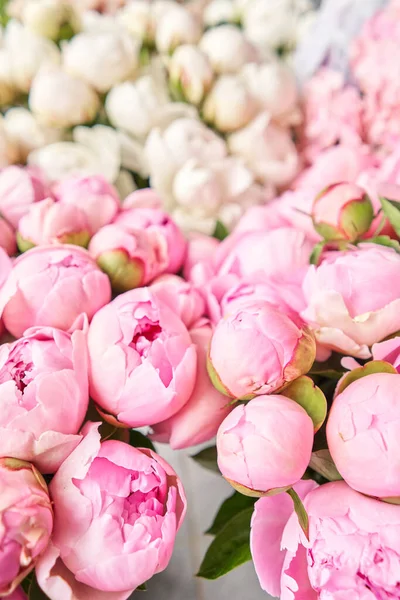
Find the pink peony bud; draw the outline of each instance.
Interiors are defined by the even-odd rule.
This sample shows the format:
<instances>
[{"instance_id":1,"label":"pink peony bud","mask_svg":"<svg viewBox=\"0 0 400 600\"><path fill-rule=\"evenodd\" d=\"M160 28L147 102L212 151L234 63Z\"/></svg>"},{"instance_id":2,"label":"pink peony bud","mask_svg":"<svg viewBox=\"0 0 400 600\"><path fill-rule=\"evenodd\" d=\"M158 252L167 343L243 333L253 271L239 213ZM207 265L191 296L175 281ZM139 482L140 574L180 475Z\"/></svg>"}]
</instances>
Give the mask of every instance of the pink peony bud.
<instances>
[{"instance_id":1,"label":"pink peony bud","mask_svg":"<svg viewBox=\"0 0 400 600\"><path fill-rule=\"evenodd\" d=\"M233 486L243 493L249 495L265 494L270 492L275 493L291 486L301 479L310 461L314 437L314 427L311 419L303 408L295 402L283 396L263 396L251 401L246 405L237 406L223 421L218 431L217 437L218 465L223 475Z\"/></svg>"},{"instance_id":2,"label":"pink peony bud","mask_svg":"<svg viewBox=\"0 0 400 600\"><path fill-rule=\"evenodd\" d=\"M86 247L89 242L90 237L88 224L85 214L77 207L73 205L64 205L48 198L31 206L28 213L23 216L20 221L18 227L17 239L19 249L22 253L37 245L59 244L68 243L81 246Z\"/></svg>"},{"instance_id":3,"label":"pink peony bud","mask_svg":"<svg viewBox=\"0 0 400 600\"><path fill-rule=\"evenodd\" d=\"M165 420L180 410L188 400L194 388L196 372L196 351L191 342L188 331L178 316L148 288L141 288L122 294L98 312L89 328L88 341L90 364L90 388L91 396L104 412L109 414L111 421L133 427L149 425Z\"/></svg>"},{"instance_id":4,"label":"pink peony bud","mask_svg":"<svg viewBox=\"0 0 400 600\"><path fill-rule=\"evenodd\" d=\"M338 183L329 186L322 191L315 199L312 209L312 217L315 229L325 240L344 240L355 241L363 235L367 233L372 223L374 216L374 210L370 199L362 188L352 183Z\"/></svg>"},{"instance_id":5,"label":"pink peony bud","mask_svg":"<svg viewBox=\"0 0 400 600\"><path fill-rule=\"evenodd\" d=\"M8 222L1 218L0 219L0 247L6 251L9 256L11 256L16 253L17 248L15 232Z\"/></svg>"},{"instance_id":6,"label":"pink peony bud","mask_svg":"<svg viewBox=\"0 0 400 600\"><path fill-rule=\"evenodd\" d=\"M55 516L53 544L66 568L72 572L79 583L95 588L91 595L79 596L89 598L104 598L96 595L95 590L107 592L103 597L113 599L112 592L126 592L120 598L127 598L135 588L166 568L172 554L176 533L184 517L186 504L182 486L176 474L166 462L151 450L134 448L120 441L106 441L100 444L100 435L97 430L99 424L87 423L83 431L85 436L81 443L61 466L50 485L51 494L55 507ZM39 564L39 582L44 588L57 573L43 573Z\"/></svg>"},{"instance_id":7,"label":"pink peony bud","mask_svg":"<svg viewBox=\"0 0 400 600\"><path fill-rule=\"evenodd\" d=\"M353 251L332 253L317 267L311 265L302 285L307 308L300 314L314 330L317 341L326 348L366 359L371 356L369 346L400 330L400 257L393 249L375 245L366 244ZM371 287L371 274L373 274L373 284Z\"/></svg>"},{"instance_id":8,"label":"pink peony bud","mask_svg":"<svg viewBox=\"0 0 400 600\"><path fill-rule=\"evenodd\" d=\"M90 234L92 235L97 232L100 228L112 222L120 209L120 202L117 190L100 175L84 177L69 177L55 185L54 191L55 197L63 204L71 204L76 206L85 213L90 229Z\"/></svg>"},{"instance_id":9,"label":"pink peony bud","mask_svg":"<svg viewBox=\"0 0 400 600\"><path fill-rule=\"evenodd\" d=\"M0 517L0 595L18 598L18 595L10 596L17 588L22 579L34 568L35 563L48 544L53 525L53 514L46 484L38 471L29 463L12 458L0 458L0 484L1 494Z\"/></svg>"},{"instance_id":10,"label":"pink peony bud","mask_svg":"<svg viewBox=\"0 0 400 600\"><path fill-rule=\"evenodd\" d=\"M227 398L214 388L208 376L206 366L207 352L212 333L212 328L208 321L204 320L196 325L190 332L191 338L197 349L197 373L195 385L192 395L183 408L167 420L153 426L153 437L155 441L167 443L174 449L186 448L209 441L215 436L221 423L231 410L227 402Z\"/></svg>"},{"instance_id":11,"label":"pink peony bud","mask_svg":"<svg viewBox=\"0 0 400 600\"><path fill-rule=\"evenodd\" d=\"M11 344L0 345L0 394L2 399L3 409L0 414L0 456L11 456L32 462L43 472L48 473L54 472L80 441L81 437L77 435L85 416L88 406L88 382L87 353L85 335L82 331L76 331L71 335L65 332L47 327L28 330L24 337Z\"/></svg>"},{"instance_id":12,"label":"pink peony bud","mask_svg":"<svg viewBox=\"0 0 400 600\"><path fill-rule=\"evenodd\" d=\"M327 440L332 457L341 475L351 487L362 493L379 497L400 497L400 467L398 459L398 427L400 407L400 378L397 374L385 373L376 373L364 377L352 383L341 393L336 396L332 406L327 424Z\"/></svg>"},{"instance_id":13,"label":"pink peony bud","mask_svg":"<svg viewBox=\"0 0 400 600\"><path fill-rule=\"evenodd\" d=\"M64 246L47 246L35 248L25 253L15 261L12 271L0 292L0 308L5 326L12 335L19 338L27 328L37 325L49 326L67 330L75 325L78 317L85 313L90 320L98 309L108 303L111 298L111 289L107 276L102 273L86 251L76 246L62 245Z\"/></svg>"},{"instance_id":14,"label":"pink peony bud","mask_svg":"<svg viewBox=\"0 0 400 600\"><path fill-rule=\"evenodd\" d=\"M31 168L15 166L11 166L4 169L0 172L0 211L3 217L15 228L17 228L20 218L28 212L31 204L49 196L49 191L40 176L39 172Z\"/></svg>"},{"instance_id":15,"label":"pink peony bud","mask_svg":"<svg viewBox=\"0 0 400 600\"><path fill-rule=\"evenodd\" d=\"M186 240L183 234L179 228L169 215L163 211L155 208L127 208L120 213L113 222L128 231L144 230L153 246L156 253L159 266L159 274L164 273L176 273L182 268L186 253Z\"/></svg>"},{"instance_id":16,"label":"pink peony bud","mask_svg":"<svg viewBox=\"0 0 400 600\"><path fill-rule=\"evenodd\" d=\"M315 341L313 335L307 328L296 324L278 308L262 300L254 300L237 308L220 321L214 332L210 347L208 367L210 376L215 386L223 393L234 398L247 399L256 395L270 394L276 392L286 384L309 371L315 359Z\"/></svg>"},{"instance_id":17,"label":"pink peony bud","mask_svg":"<svg viewBox=\"0 0 400 600\"><path fill-rule=\"evenodd\" d=\"M95 234L89 245L89 252L100 267L108 276L115 292L120 293L145 285L154 279L159 271L158 258L146 232L133 229L129 232L120 226L112 224L104 227Z\"/></svg>"},{"instance_id":18,"label":"pink peony bud","mask_svg":"<svg viewBox=\"0 0 400 600\"><path fill-rule=\"evenodd\" d=\"M176 275L162 275L155 280L149 288L179 316L187 328L191 328L205 313L205 303L203 298L199 291L190 283Z\"/></svg>"}]
</instances>

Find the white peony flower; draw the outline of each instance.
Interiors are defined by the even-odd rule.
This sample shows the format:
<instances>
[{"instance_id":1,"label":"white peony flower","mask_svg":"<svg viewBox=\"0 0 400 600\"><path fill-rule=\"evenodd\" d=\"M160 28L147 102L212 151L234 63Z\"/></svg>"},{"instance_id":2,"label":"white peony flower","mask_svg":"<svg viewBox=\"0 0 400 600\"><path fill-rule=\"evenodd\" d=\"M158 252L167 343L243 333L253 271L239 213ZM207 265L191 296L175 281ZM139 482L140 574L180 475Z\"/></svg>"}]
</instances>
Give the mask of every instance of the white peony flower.
<instances>
[{"instance_id":1,"label":"white peony flower","mask_svg":"<svg viewBox=\"0 0 400 600\"><path fill-rule=\"evenodd\" d=\"M117 22L127 29L128 31L142 42L149 44L154 42L155 32L155 20L153 6L148 0L137 0L131 2L119 10L116 16Z\"/></svg>"},{"instance_id":2,"label":"white peony flower","mask_svg":"<svg viewBox=\"0 0 400 600\"><path fill-rule=\"evenodd\" d=\"M250 93L244 80L240 77L236 75L222 75L215 83L211 91L205 101L203 108L203 115L205 120L223 133L227 133L235 131L247 125L257 112L257 104Z\"/></svg>"},{"instance_id":3,"label":"white peony flower","mask_svg":"<svg viewBox=\"0 0 400 600\"><path fill-rule=\"evenodd\" d=\"M37 35L16 21L10 21L7 26L4 35L3 42L3 46L8 62L13 85L18 91L26 93L29 92L32 82L39 69L45 66L52 65L58 65L60 62L60 53L55 43L48 39Z\"/></svg>"},{"instance_id":4,"label":"white peony flower","mask_svg":"<svg viewBox=\"0 0 400 600\"><path fill-rule=\"evenodd\" d=\"M243 159L248 167L255 175L258 181L265 185L272 184L278 187L284 186L290 183L297 173L299 165L299 159L296 147L291 138L289 130L270 122L269 115L261 114L246 127L229 136L228 147L233 154Z\"/></svg>"},{"instance_id":5,"label":"white peony flower","mask_svg":"<svg viewBox=\"0 0 400 600\"><path fill-rule=\"evenodd\" d=\"M100 92L108 92L111 87L132 77L139 65L139 55L140 43L127 33L122 30L118 32L109 31L101 32L89 32L78 34L67 44L63 45L63 58L65 70L71 74L80 78Z\"/></svg>"},{"instance_id":6,"label":"white peony flower","mask_svg":"<svg viewBox=\"0 0 400 600\"><path fill-rule=\"evenodd\" d=\"M41 69L34 79L29 96L29 106L36 117L45 125L55 127L68 127L89 122L93 120L99 108L99 98L93 89L84 81L67 73L59 68Z\"/></svg>"},{"instance_id":7,"label":"white peony flower","mask_svg":"<svg viewBox=\"0 0 400 600\"><path fill-rule=\"evenodd\" d=\"M176 4L168 9L159 9L161 10L156 17L156 23L155 42L157 50L161 53L168 53L174 50L178 46L184 44L196 44L200 39L203 29L200 20L183 6Z\"/></svg>"},{"instance_id":8,"label":"white peony flower","mask_svg":"<svg viewBox=\"0 0 400 600\"><path fill-rule=\"evenodd\" d=\"M22 107L13 107L6 112L4 118L4 127L8 138L18 152L18 162L23 163L25 162L29 153L34 150L61 140L63 137L63 130L45 126L36 119L32 112Z\"/></svg>"},{"instance_id":9,"label":"white peony flower","mask_svg":"<svg viewBox=\"0 0 400 600\"><path fill-rule=\"evenodd\" d=\"M211 27L224 23L235 23L239 17L239 13L234 1L232 0L213 0L204 8L203 19L206 26Z\"/></svg>"},{"instance_id":10,"label":"white peony flower","mask_svg":"<svg viewBox=\"0 0 400 600\"><path fill-rule=\"evenodd\" d=\"M40 2L34 1L26 2L22 9L21 20L27 28L36 34L56 41L59 36L61 27L67 23L74 31L78 31L80 26L80 20L78 15L72 6L66 0L62 1L58 0L40 0Z\"/></svg>"},{"instance_id":11,"label":"white peony flower","mask_svg":"<svg viewBox=\"0 0 400 600\"><path fill-rule=\"evenodd\" d=\"M246 38L243 33L237 27L228 24L213 28L205 32L199 44L200 49L207 55L215 72L219 74L224 74L237 73L246 63L256 61L258 58L257 50Z\"/></svg>"},{"instance_id":12,"label":"white peony flower","mask_svg":"<svg viewBox=\"0 0 400 600\"><path fill-rule=\"evenodd\" d=\"M182 94L186 100L196 105L200 104L210 89L214 78L214 73L207 55L200 50L197 46L186 44L176 49L168 64L169 73L171 85Z\"/></svg>"}]
</instances>

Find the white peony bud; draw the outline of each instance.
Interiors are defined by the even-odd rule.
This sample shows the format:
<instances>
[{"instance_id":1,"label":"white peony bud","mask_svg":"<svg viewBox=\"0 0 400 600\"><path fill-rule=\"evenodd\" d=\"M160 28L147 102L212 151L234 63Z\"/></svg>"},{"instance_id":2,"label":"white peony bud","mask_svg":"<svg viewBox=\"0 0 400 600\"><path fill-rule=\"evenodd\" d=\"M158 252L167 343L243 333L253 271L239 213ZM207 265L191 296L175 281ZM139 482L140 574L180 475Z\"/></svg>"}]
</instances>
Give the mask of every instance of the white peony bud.
<instances>
[{"instance_id":1,"label":"white peony bud","mask_svg":"<svg viewBox=\"0 0 400 600\"><path fill-rule=\"evenodd\" d=\"M186 100L196 105L200 104L210 89L214 78L214 73L208 58L197 46L189 45L182 45L176 49L169 63L169 72L171 85L180 92Z\"/></svg>"},{"instance_id":2,"label":"white peony bud","mask_svg":"<svg viewBox=\"0 0 400 600\"><path fill-rule=\"evenodd\" d=\"M7 111L4 117L4 127L8 138L15 147L18 153L18 162L24 163L29 153L36 149L53 143L62 139L63 131L59 129L47 127L41 124L30 111L22 107L13 107Z\"/></svg>"},{"instance_id":3,"label":"white peony bud","mask_svg":"<svg viewBox=\"0 0 400 600\"><path fill-rule=\"evenodd\" d=\"M255 115L257 111L257 105L250 93L245 83L239 76L233 75L222 75L216 82L206 99L203 108L203 114L205 121L213 125L220 131L224 133L232 132L245 126Z\"/></svg>"},{"instance_id":4,"label":"white peony bud","mask_svg":"<svg viewBox=\"0 0 400 600\"><path fill-rule=\"evenodd\" d=\"M256 100L260 110L265 110L274 118L287 114L295 109L298 101L298 93L296 79L293 70L287 65L281 61L277 60L260 64L250 63L243 67L241 74L251 94Z\"/></svg>"},{"instance_id":5,"label":"white peony bud","mask_svg":"<svg viewBox=\"0 0 400 600\"><path fill-rule=\"evenodd\" d=\"M53 127L68 127L89 122L93 120L99 108L99 98L93 89L84 81L65 72L59 68L42 69L36 76L33 82L29 97L29 106L36 117L44 124Z\"/></svg>"},{"instance_id":6,"label":"white peony bud","mask_svg":"<svg viewBox=\"0 0 400 600\"><path fill-rule=\"evenodd\" d=\"M296 25L296 3L292 0L252 0L245 5L242 16L242 22L245 35L255 44L263 49L275 49L291 43L295 39Z\"/></svg>"},{"instance_id":7,"label":"white peony bud","mask_svg":"<svg viewBox=\"0 0 400 600\"><path fill-rule=\"evenodd\" d=\"M221 25L221 26L208 30L203 36L199 44L200 49L207 55L215 72L221 74L235 73L239 71L243 65L249 62L253 62L258 59L257 52L254 46L249 42L238 28L232 25Z\"/></svg>"},{"instance_id":8,"label":"white peony bud","mask_svg":"<svg viewBox=\"0 0 400 600\"><path fill-rule=\"evenodd\" d=\"M4 106L12 103L18 93L13 81L9 56L6 50L0 47L0 106Z\"/></svg>"},{"instance_id":9,"label":"white peony bud","mask_svg":"<svg viewBox=\"0 0 400 600\"><path fill-rule=\"evenodd\" d=\"M162 17L156 20L156 28L155 41L157 50L161 53L170 53L178 46L184 44L195 44L199 41L202 34L202 26L200 20L181 5L176 5L162 13Z\"/></svg>"},{"instance_id":10,"label":"white peony bud","mask_svg":"<svg viewBox=\"0 0 400 600\"><path fill-rule=\"evenodd\" d=\"M4 125L4 119L0 115L0 168L3 168L18 161L18 153L17 149L13 143L7 135Z\"/></svg>"},{"instance_id":11,"label":"white peony bud","mask_svg":"<svg viewBox=\"0 0 400 600\"><path fill-rule=\"evenodd\" d=\"M203 17L204 22L207 27L213 27L220 24L231 23L238 21L239 14L234 1L232 0L213 0L205 7Z\"/></svg>"},{"instance_id":12,"label":"white peony bud","mask_svg":"<svg viewBox=\"0 0 400 600\"><path fill-rule=\"evenodd\" d=\"M113 85L124 81L132 77L139 65L139 57L140 43L125 32L107 31L98 33L92 32L82 33L77 35L67 44L63 48L64 69L71 74L79 77L91 85L99 92L108 92Z\"/></svg>"},{"instance_id":13,"label":"white peony bud","mask_svg":"<svg viewBox=\"0 0 400 600\"><path fill-rule=\"evenodd\" d=\"M270 122L268 115L261 114L245 128L229 136L228 146L233 154L243 159L255 175L258 181L266 185L271 184L281 187L290 183L298 172L299 160L297 151L289 130Z\"/></svg>"},{"instance_id":14,"label":"white peony bud","mask_svg":"<svg viewBox=\"0 0 400 600\"><path fill-rule=\"evenodd\" d=\"M63 25L69 25L71 29L71 33L79 30L80 24L79 18L73 7L67 1L51 0L40 0L40 2L30 1L25 4L22 10L21 20L28 29L37 34L50 39L57 40L60 35L60 31Z\"/></svg>"},{"instance_id":15,"label":"white peony bud","mask_svg":"<svg viewBox=\"0 0 400 600\"><path fill-rule=\"evenodd\" d=\"M9 62L9 67L12 78L13 85L21 92L28 93L33 79L41 67L49 65L58 65L60 61L60 53L55 43L47 39L37 35L16 21L11 21L7 26L4 37L4 50L6 51Z\"/></svg>"},{"instance_id":16,"label":"white peony bud","mask_svg":"<svg viewBox=\"0 0 400 600\"><path fill-rule=\"evenodd\" d=\"M154 42L155 32L155 23L152 4L145 0L137 0L131 2L118 11L117 16L117 21L133 35L145 44L150 44Z\"/></svg>"}]
</instances>

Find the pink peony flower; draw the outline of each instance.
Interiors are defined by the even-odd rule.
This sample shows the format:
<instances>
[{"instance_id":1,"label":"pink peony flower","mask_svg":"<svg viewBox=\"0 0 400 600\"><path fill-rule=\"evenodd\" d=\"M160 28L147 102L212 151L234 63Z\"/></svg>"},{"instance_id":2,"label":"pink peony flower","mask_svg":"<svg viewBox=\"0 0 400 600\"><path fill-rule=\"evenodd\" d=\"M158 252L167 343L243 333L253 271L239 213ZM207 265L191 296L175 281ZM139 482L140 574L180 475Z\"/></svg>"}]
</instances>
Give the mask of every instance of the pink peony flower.
<instances>
[{"instance_id":1,"label":"pink peony flower","mask_svg":"<svg viewBox=\"0 0 400 600\"><path fill-rule=\"evenodd\" d=\"M347 146L357 148L361 141L362 135L362 110L363 106L361 97L357 88L346 84L342 73L326 68L322 68L317 73L305 86L303 95L304 99L305 122L303 133L305 148L305 154L308 160L312 161L321 151L334 146L339 142Z\"/></svg>"},{"instance_id":2,"label":"pink peony flower","mask_svg":"<svg viewBox=\"0 0 400 600\"><path fill-rule=\"evenodd\" d=\"M58 203L52 199L48 198L32 205L28 212L22 217L19 223L17 236L19 249L23 252L35 246L51 244L69 243L86 247L89 241L90 236L88 223L85 215L77 206Z\"/></svg>"},{"instance_id":3,"label":"pink peony flower","mask_svg":"<svg viewBox=\"0 0 400 600\"><path fill-rule=\"evenodd\" d=\"M293 512L293 500L286 494L273 495L275 496L261 498L255 503L251 526L250 546L255 569L262 589L273 596L279 597L286 600L317 600L317 596L311 587L308 579L305 560L300 563L300 568L293 570L289 568L286 575L287 566L285 562L287 552L285 547L281 547L283 541L282 537L288 522ZM308 493L318 486L313 480L300 480L293 487L300 499L304 500ZM282 581L283 577L287 578L289 576L293 577L290 592ZM282 571L285 565L285 572Z\"/></svg>"},{"instance_id":4,"label":"pink peony flower","mask_svg":"<svg viewBox=\"0 0 400 600\"><path fill-rule=\"evenodd\" d=\"M1 218L0 219L0 247L4 249L10 257L11 256L16 253L17 248L15 232L8 222Z\"/></svg>"},{"instance_id":5,"label":"pink peony flower","mask_svg":"<svg viewBox=\"0 0 400 600\"><path fill-rule=\"evenodd\" d=\"M138 229L129 231L118 225L112 223L100 229L93 237L89 245L89 252L103 271L108 275L113 288L118 294L145 285L153 280L161 272L157 254L146 232Z\"/></svg>"},{"instance_id":6,"label":"pink peony flower","mask_svg":"<svg viewBox=\"0 0 400 600\"><path fill-rule=\"evenodd\" d=\"M126 592L126 599L135 588L166 568L172 554L176 533L185 515L185 496L177 475L163 459L148 449L138 449L119 441L106 441L101 443L97 424L87 423L83 431L85 436L81 443L61 466L51 483L50 489L55 508L53 544L66 568L73 573L77 582L110 594L103 597L114 599L113 592ZM39 565L39 581L44 588L58 585L58 590L68 588L68 580L59 569L55 573L47 567ZM50 548L52 559L45 555L42 562L54 560L54 549Z\"/></svg>"},{"instance_id":7,"label":"pink peony flower","mask_svg":"<svg viewBox=\"0 0 400 600\"><path fill-rule=\"evenodd\" d=\"M187 252L183 272L184 278L191 281L192 275L192 271L197 269L197 265L202 264L209 265L212 270L212 264L215 253L220 243L219 240L204 234L198 233L190 235L187 247Z\"/></svg>"},{"instance_id":8,"label":"pink peony flower","mask_svg":"<svg viewBox=\"0 0 400 600\"><path fill-rule=\"evenodd\" d=\"M343 481L329 483L316 488L314 482L304 481L297 490L303 497L309 520L309 543L305 538L300 529L297 517L293 512L290 516L290 504L282 497L262 498L256 504L252 524L251 545L254 562L263 589L283 600L305 600L354 598L366 600L383 599L388 600L398 598L398 582L400 578L400 510L398 506L387 504L354 491Z\"/></svg>"},{"instance_id":9,"label":"pink peony flower","mask_svg":"<svg viewBox=\"0 0 400 600\"><path fill-rule=\"evenodd\" d=\"M209 441L215 436L221 423L231 410L227 402L227 398L215 389L211 382L206 369L207 352L212 333L212 328L209 322L205 320L195 325L190 332L191 338L197 349L197 372L195 385L191 397L181 410L168 419L153 426L153 433L152 437L155 441L167 443L174 449L182 449Z\"/></svg>"},{"instance_id":10,"label":"pink peony flower","mask_svg":"<svg viewBox=\"0 0 400 600\"><path fill-rule=\"evenodd\" d=\"M218 431L217 437L218 465L223 475L233 486L243 493L261 492L266 493L290 487L301 479L310 461L314 437L314 428L312 420L299 404L283 396L272 395L270 396L260 396L247 404L237 406L223 421Z\"/></svg>"},{"instance_id":11,"label":"pink peony flower","mask_svg":"<svg viewBox=\"0 0 400 600\"><path fill-rule=\"evenodd\" d=\"M303 289L307 307L301 314L314 330L317 341L326 348L361 358L367 358L371 356L369 347L400 329L400 257L393 249L367 244L353 251L332 253L317 267L311 265L304 280ZM373 274L373 285L371 286L371 274Z\"/></svg>"},{"instance_id":12,"label":"pink peony flower","mask_svg":"<svg viewBox=\"0 0 400 600\"><path fill-rule=\"evenodd\" d=\"M180 410L189 399L195 385L196 369L196 351L188 332L181 319L148 288L140 288L121 295L98 312L89 328L88 343L90 362L90 392L94 400L112 421L132 427L152 425L168 418Z\"/></svg>"},{"instance_id":13,"label":"pink peony flower","mask_svg":"<svg viewBox=\"0 0 400 600\"><path fill-rule=\"evenodd\" d=\"M23 598L17 591L19 583L34 567L35 563L48 544L53 525L53 516L51 504L45 482L37 470L31 464L12 458L0 458L0 485L1 493L0 516L0 597Z\"/></svg>"},{"instance_id":14,"label":"pink peony flower","mask_svg":"<svg viewBox=\"0 0 400 600\"><path fill-rule=\"evenodd\" d=\"M92 235L97 232L100 228L112 222L120 209L120 201L117 190L100 175L95 175L91 176L83 177L76 176L67 178L56 184L53 191L56 198L62 203L75 205L85 213L90 229L90 234Z\"/></svg>"},{"instance_id":15,"label":"pink peony flower","mask_svg":"<svg viewBox=\"0 0 400 600\"><path fill-rule=\"evenodd\" d=\"M285 384L308 372L315 358L315 339L308 329L296 324L278 308L262 300L253 300L231 312L216 325L209 351L209 372L214 384L222 392L234 398L244 399L258 395L271 394L282 388Z\"/></svg>"},{"instance_id":16,"label":"pink peony flower","mask_svg":"<svg viewBox=\"0 0 400 600\"><path fill-rule=\"evenodd\" d=\"M205 302L200 292L189 282L176 275L170 275L166 274L159 277L151 284L150 289L179 316L189 330L205 313Z\"/></svg>"},{"instance_id":17,"label":"pink peony flower","mask_svg":"<svg viewBox=\"0 0 400 600\"><path fill-rule=\"evenodd\" d=\"M159 265L159 273L177 273L182 267L185 259L187 242L182 232L176 224L167 213L162 210L155 208L125 208L127 205L125 201L124 210L116 217L114 223L129 232L140 230L145 231L155 251Z\"/></svg>"},{"instance_id":18,"label":"pink peony flower","mask_svg":"<svg viewBox=\"0 0 400 600\"><path fill-rule=\"evenodd\" d=\"M65 330L71 329L82 314L86 314L90 320L98 309L108 303L111 297L110 283L106 275L102 273L86 251L75 246L64 245L39 247L28 251L15 261L12 271L0 292L0 308L5 326L14 337L20 337L27 328L37 325L46 325Z\"/></svg>"},{"instance_id":19,"label":"pink peony flower","mask_svg":"<svg viewBox=\"0 0 400 600\"><path fill-rule=\"evenodd\" d=\"M0 212L10 225L17 229L20 218L27 213L31 204L47 197L51 194L41 176L39 171L28 167L10 166L3 169L0 173Z\"/></svg>"},{"instance_id":20,"label":"pink peony flower","mask_svg":"<svg viewBox=\"0 0 400 600\"><path fill-rule=\"evenodd\" d=\"M0 456L9 456L33 462L41 472L50 473L55 472L62 462L79 443L81 436L77 435L85 416L88 406L88 380L87 353L85 335L82 331L76 331L71 335L65 332L47 327L28 330L24 337L10 344L0 345L0 405L2 409L0 413Z\"/></svg>"},{"instance_id":21,"label":"pink peony flower","mask_svg":"<svg viewBox=\"0 0 400 600\"><path fill-rule=\"evenodd\" d=\"M400 418L400 379L397 374L377 373L362 378L352 383L341 393L337 395L331 408L327 425L327 440L332 457L341 475L352 488L362 493L378 497L400 497L400 466L397 458L399 450L398 429Z\"/></svg>"}]
</instances>

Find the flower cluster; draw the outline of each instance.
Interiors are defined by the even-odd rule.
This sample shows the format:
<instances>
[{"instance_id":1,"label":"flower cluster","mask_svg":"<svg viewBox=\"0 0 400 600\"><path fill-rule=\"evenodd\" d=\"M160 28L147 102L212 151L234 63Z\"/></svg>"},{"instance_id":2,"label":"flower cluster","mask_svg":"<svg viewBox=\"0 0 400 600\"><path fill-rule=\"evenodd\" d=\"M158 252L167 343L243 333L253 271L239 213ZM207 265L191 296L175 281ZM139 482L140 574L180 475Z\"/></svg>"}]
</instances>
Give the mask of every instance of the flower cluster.
<instances>
[{"instance_id":1,"label":"flower cluster","mask_svg":"<svg viewBox=\"0 0 400 600\"><path fill-rule=\"evenodd\" d=\"M219 0L181 4L171 0L106 1L30 0L12 0L7 9L11 18L3 30L0 53L0 105L3 115L0 125L0 166L25 162L44 171L47 178L54 182L72 175L104 175L125 197L147 179L162 198L164 206L184 229L213 234L218 219L230 230L249 206L263 203L289 184L299 170L300 161L292 133L301 118L295 75L288 63L278 56L278 51L289 56L313 19L311 2L251 0L247 2Z\"/></svg>"}]
</instances>

